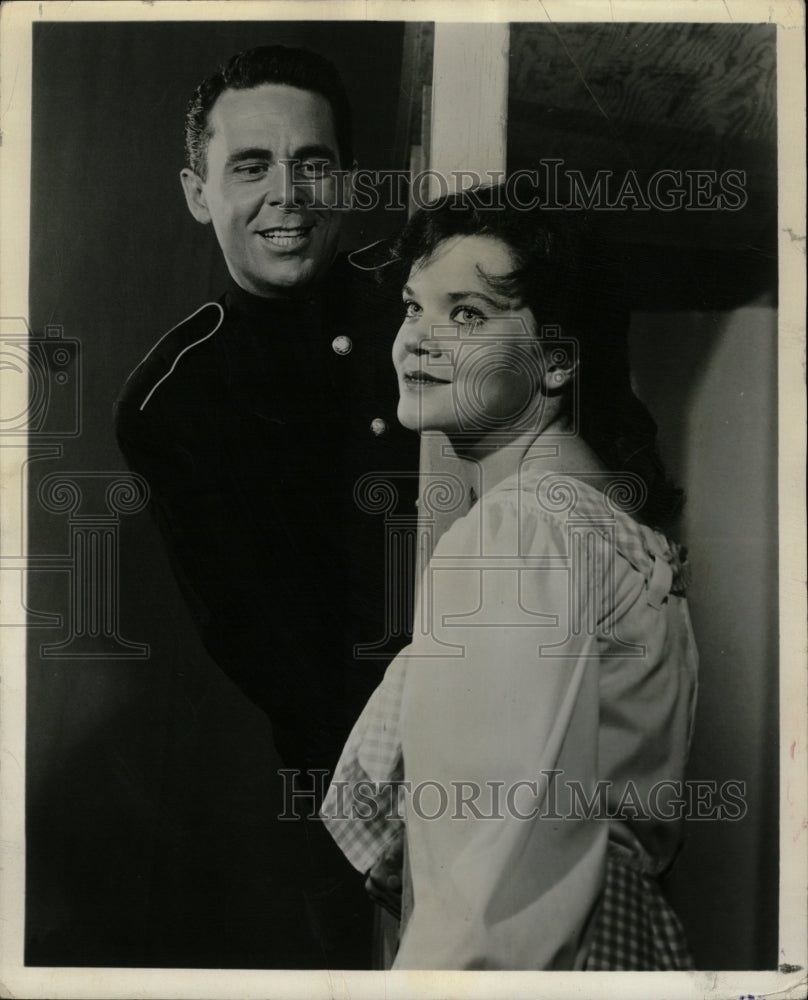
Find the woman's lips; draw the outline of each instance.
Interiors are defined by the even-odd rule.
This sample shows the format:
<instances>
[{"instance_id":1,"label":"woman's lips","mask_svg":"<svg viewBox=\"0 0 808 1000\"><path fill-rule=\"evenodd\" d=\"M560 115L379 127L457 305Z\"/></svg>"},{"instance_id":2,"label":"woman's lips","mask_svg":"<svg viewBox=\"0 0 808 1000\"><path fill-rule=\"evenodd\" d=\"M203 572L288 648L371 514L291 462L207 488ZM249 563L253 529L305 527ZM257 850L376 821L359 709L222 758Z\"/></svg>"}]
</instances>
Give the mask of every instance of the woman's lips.
<instances>
[{"instance_id":1,"label":"woman's lips","mask_svg":"<svg viewBox=\"0 0 808 1000\"><path fill-rule=\"evenodd\" d=\"M437 378L421 370L405 371L403 377L403 381L406 386L415 389L421 389L435 386L451 384L450 380Z\"/></svg>"}]
</instances>

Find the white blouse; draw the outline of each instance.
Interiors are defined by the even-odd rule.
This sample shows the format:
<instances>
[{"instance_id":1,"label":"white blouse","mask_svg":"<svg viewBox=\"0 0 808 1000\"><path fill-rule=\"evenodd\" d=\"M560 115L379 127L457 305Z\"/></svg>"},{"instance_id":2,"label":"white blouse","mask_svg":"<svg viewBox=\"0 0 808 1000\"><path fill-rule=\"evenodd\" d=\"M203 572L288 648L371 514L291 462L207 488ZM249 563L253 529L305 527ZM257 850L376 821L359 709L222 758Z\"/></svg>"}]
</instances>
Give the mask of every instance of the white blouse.
<instances>
[{"instance_id":1,"label":"white blouse","mask_svg":"<svg viewBox=\"0 0 808 1000\"><path fill-rule=\"evenodd\" d=\"M672 863L681 837L681 788L695 705L697 659L675 546L622 511L614 488L603 493L585 478L542 472L529 463L488 493L441 537L423 577L412 642L392 663L349 736L322 810L328 829L354 866L365 873L406 829L414 904L393 968L468 969L582 969L603 887L607 848L621 850L644 872L657 875Z\"/></svg>"}]
</instances>

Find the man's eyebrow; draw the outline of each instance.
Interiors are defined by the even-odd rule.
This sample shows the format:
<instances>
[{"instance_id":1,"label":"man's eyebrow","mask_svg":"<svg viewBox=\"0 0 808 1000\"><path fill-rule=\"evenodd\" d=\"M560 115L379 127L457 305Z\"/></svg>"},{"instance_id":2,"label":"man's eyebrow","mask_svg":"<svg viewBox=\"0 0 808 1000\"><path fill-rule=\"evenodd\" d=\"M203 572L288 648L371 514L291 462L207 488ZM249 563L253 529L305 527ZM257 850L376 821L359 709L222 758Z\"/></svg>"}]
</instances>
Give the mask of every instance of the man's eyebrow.
<instances>
[{"instance_id":1,"label":"man's eyebrow","mask_svg":"<svg viewBox=\"0 0 808 1000\"><path fill-rule=\"evenodd\" d=\"M232 164L254 159L268 160L271 159L271 153L268 149L259 147L249 147L238 149L230 153L227 158L227 163Z\"/></svg>"},{"instance_id":2,"label":"man's eyebrow","mask_svg":"<svg viewBox=\"0 0 808 1000\"><path fill-rule=\"evenodd\" d=\"M317 159L338 162L338 157L334 149L326 144L319 144L315 143L303 146L296 150L294 155L291 159L296 160Z\"/></svg>"},{"instance_id":3,"label":"man's eyebrow","mask_svg":"<svg viewBox=\"0 0 808 1000\"><path fill-rule=\"evenodd\" d=\"M283 162L295 163L310 159L315 159L334 162L338 162L338 157L335 151L329 146L325 144L310 144L300 148L290 157ZM268 148L260 147L247 147L235 150L228 155L227 160L228 165L255 159L268 161L274 158L272 153Z\"/></svg>"}]
</instances>

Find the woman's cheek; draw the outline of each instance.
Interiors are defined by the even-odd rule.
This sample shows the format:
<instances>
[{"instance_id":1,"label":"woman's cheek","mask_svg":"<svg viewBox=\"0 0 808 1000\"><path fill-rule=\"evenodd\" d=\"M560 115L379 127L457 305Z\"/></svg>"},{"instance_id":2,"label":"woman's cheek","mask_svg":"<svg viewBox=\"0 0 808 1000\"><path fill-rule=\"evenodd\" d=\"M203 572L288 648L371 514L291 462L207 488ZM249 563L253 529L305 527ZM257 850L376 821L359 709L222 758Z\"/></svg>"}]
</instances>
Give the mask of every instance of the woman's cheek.
<instances>
[{"instance_id":1,"label":"woman's cheek","mask_svg":"<svg viewBox=\"0 0 808 1000\"><path fill-rule=\"evenodd\" d=\"M540 390L538 371L535 361L525 354L505 356L499 352L494 352L488 357L478 356L473 364L469 365L459 386L461 408L470 423L478 422L489 429L508 427L510 423L522 424L527 414L531 413Z\"/></svg>"}]
</instances>

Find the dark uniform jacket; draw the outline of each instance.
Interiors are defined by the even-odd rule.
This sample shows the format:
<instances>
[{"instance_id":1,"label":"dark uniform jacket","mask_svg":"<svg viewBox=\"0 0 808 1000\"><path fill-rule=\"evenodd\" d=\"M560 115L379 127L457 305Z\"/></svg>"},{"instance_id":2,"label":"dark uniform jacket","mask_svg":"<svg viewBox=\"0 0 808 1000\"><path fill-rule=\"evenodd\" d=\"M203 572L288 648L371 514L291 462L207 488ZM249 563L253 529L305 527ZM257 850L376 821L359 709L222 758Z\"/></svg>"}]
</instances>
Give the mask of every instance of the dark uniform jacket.
<instances>
[{"instance_id":1,"label":"dark uniform jacket","mask_svg":"<svg viewBox=\"0 0 808 1000\"><path fill-rule=\"evenodd\" d=\"M252 296L233 283L225 295L195 312L163 337L129 378L116 405L116 432L128 464L149 482L154 513L207 650L227 674L269 715L279 753L288 768L333 768L351 726L395 651L405 644L412 574L388 553L391 517L414 524L418 461L418 436L401 428L395 416L398 394L390 353L402 308L376 289L371 278L340 259L313 299L269 300ZM380 646L372 658L356 654L355 646Z\"/></svg>"}]
</instances>

